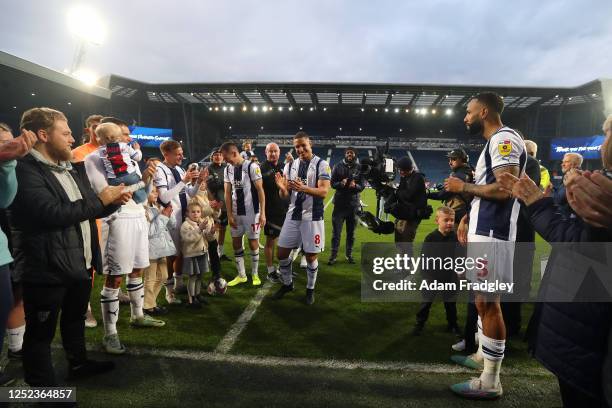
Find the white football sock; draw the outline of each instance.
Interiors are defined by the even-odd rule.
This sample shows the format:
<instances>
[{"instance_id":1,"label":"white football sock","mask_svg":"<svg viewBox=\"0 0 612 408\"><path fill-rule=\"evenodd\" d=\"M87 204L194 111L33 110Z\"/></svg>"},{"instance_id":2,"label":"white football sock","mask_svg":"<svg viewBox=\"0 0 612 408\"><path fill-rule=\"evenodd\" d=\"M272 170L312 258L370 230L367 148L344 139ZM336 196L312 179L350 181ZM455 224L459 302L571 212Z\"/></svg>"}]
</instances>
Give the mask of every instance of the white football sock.
<instances>
[{"instance_id":1,"label":"white football sock","mask_svg":"<svg viewBox=\"0 0 612 408\"><path fill-rule=\"evenodd\" d=\"M285 258L287 259L283 259L279 260L279 268L281 276L282 283L285 285L288 285L292 284L292 263L291 258Z\"/></svg>"},{"instance_id":2,"label":"white football sock","mask_svg":"<svg viewBox=\"0 0 612 408\"><path fill-rule=\"evenodd\" d=\"M245 278L246 276L244 258L244 252L243 248L238 250L234 252L236 266L237 268L238 274L241 278Z\"/></svg>"},{"instance_id":3,"label":"white football sock","mask_svg":"<svg viewBox=\"0 0 612 408\"><path fill-rule=\"evenodd\" d=\"M306 288L309 289L314 289L316 283L318 271L318 260L316 259L312 262L308 262L307 265L307 283Z\"/></svg>"},{"instance_id":4,"label":"white football sock","mask_svg":"<svg viewBox=\"0 0 612 408\"><path fill-rule=\"evenodd\" d=\"M504 357L505 345L505 340L493 339L483 335L480 339L480 343L482 347L484 358L484 369L480 377L482 384L484 388L495 388L499 382L499 377L502 361Z\"/></svg>"},{"instance_id":5,"label":"white football sock","mask_svg":"<svg viewBox=\"0 0 612 408\"><path fill-rule=\"evenodd\" d=\"M8 349L13 352L17 352L21 350L23 342L23 338L25 331L25 324L16 328L7 329L8 337Z\"/></svg>"},{"instance_id":6,"label":"white football sock","mask_svg":"<svg viewBox=\"0 0 612 408\"><path fill-rule=\"evenodd\" d=\"M126 286L130 300L130 304L131 316L133 319L142 318L144 315L143 311L144 295L144 288L143 281L142 277L132 278L128 277Z\"/></svg>"},{"instance_id":7,"label":"white football sock","mask_svg":"<svg viewBox=\"0 0 612 408\"><path fill-rule=\"evenodd\" d=\"M267 269L268 273L273 273L276 269L274 265L270 265L272 266L267 266Z\"/></svg>"},{"instance_id":8,"label":"white football sock","mask_svg":"<svg viewBox=\"0 0 612 408\"><path fill-rule=\"evenodd\" d=\"M119 307L119 300L118 298L119 288L114 289L104 286L100 294L101 296L101 309L105 335L117 334L116 324L118 319Z\"/></svg>"},{"instance_id":9,"label":"white football sock","mask_svg":"<svg viewBox=\"0 0 612 408\"><path fill-rule=\"evenodd\" d=\"M255 252L251 252L251 272L252 276L254 276L258 275L259 252L259 251Z\"/></svg>"}]
</instances>

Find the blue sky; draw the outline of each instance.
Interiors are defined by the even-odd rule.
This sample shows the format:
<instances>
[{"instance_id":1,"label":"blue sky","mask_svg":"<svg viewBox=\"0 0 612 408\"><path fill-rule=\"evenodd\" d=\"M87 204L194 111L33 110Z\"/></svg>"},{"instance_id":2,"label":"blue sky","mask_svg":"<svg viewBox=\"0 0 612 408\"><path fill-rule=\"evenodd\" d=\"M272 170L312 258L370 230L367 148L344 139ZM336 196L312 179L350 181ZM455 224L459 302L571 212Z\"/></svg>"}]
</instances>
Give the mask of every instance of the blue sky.
<instances>
[{"instance_id":1,"label":"blue sky","mask_svg":"<svg viewBox=\"0 0 612 408\"><path fill-rule=\"evenodd\" d=\"M612 1L444 1L438 0L406 1L316 0L202 1L116 0L80 2L53 0L23 0L3 3L3 23L0 29L0 50L60 71L70 66L77 42L68 30L66 13L74 4L88 4L97 10L109 29L104 45L89 48L83 66L103 75L112 73L148 82L233 82L237 81L302 82L355 82L574 86L602 77L612 77Z\"/></svg>"}]
</instances>

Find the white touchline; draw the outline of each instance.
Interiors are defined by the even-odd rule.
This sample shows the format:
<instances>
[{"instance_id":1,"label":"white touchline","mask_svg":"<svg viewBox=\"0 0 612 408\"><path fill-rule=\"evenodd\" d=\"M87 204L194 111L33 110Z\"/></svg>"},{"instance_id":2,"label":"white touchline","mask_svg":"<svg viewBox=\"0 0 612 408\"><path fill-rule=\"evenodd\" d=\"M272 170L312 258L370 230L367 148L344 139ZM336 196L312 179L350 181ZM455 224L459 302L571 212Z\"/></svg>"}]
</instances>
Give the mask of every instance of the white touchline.
<instances>
[{"instance_id":1,"label":"white touchline","mask_svg":"<svg viewBox=\"0 0 612 408\"><path fill-rule=\"evenodd\" d=\"M219 343L215 349L215 353L226 354L229 352L236 342L239 336L246 327L255 314L264 297L267 295L272 286L272 282L266 282L261 289L259 289L244 311L239 317ZM324 212L333 200L333 194L324 207ZM297 252L296 250L295 256L297 256Z\"/></svg>"},{"instance_id":2,"label":"white touchline","mask_svg":"<svg viewBox=\"0 0 612 408\"><path fill-rule=\"evenodd\" d=\"M259 289L246 308L219 343L215 349L215 353L225 354L229 352L236 342L239 336L245 328L254 315L257 309L272 286L272 283L268 281Z\"/></svg>"},{"instance_id":3,"label":"white touchline","mask_svg":"<svg viewBox=\"0 0 612 408\"><path fill-rule=\"evenodd\" d=\"M376 362L372 361L300 358L292 357L264 356L237 354L223 354L216 352L210 352L182 350L128 347L128 355L135 355L171 358L213 362L219 362L272 367L280 366L291 367L306 367L351 370L360 369L365 370L398 371L439 374L475 373L475 371L455 365L439 363L440 364L415 363L400 361ZM504 367L503 374L543 376L552 376L552 374L543 368L537 367L524 368Z\"/></svg>"}]
</instances>

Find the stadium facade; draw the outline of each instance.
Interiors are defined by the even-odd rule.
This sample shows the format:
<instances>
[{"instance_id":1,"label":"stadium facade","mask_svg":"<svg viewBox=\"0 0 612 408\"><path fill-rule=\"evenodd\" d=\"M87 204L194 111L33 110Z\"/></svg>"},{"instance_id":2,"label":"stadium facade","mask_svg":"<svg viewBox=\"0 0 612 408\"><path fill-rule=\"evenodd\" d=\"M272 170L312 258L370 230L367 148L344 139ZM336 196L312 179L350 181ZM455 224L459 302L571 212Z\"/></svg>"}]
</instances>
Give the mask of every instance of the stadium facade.
<instances>
[{"instance_id":1,"label":"stadium facade","mask_svg":"<svg viewBox=\"0 0 612 408\"><path fill-rule=\"evenodd\" d=\"M504 121L540 144L539 158L548 161L551 138L601 135L601 125L607 113L612 113L612 79L598 79L577 87L527 87L413 84L333 83L187 83L153 84L113 75L104 78L94 86L88 86L75 78L0 51L0 120L17 128L20 114L26 109L35 106L49 106L65 112L78 139L81 124L88 115L95 113L120 117L133 125L173 129L174 138L183 142L187 155L191 160L200 159L223 140L248 137L261 140L285 140L301 128L317 138L337 141L336 146L361 144L366 152L390 138L395 145L428 150L445 149L451 144L476 145L481 141L467 139L462 121L466 105L471 96L484 91L493 91L503 96L506 106Z\"/></svg>"}]
</instances>

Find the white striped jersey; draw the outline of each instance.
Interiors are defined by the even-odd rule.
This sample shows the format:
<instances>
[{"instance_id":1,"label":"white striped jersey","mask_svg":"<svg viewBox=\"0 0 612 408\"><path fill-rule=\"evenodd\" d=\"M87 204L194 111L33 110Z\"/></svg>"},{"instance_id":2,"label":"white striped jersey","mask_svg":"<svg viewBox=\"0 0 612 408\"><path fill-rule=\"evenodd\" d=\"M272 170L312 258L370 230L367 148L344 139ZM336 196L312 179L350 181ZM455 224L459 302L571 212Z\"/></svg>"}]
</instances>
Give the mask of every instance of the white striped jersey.
<instances>
[{"instance_id":1,"label":"white striped jersey","mask_svg":"<svg viewBox=\"0 0 612 408\"><path fill-rule=\"evenodd\" d=\"M301 179L303 183L310 187L316 188L318 180L331 180L331 170L328 163L317 156L314 155L309 161L304 161L298 158L285 166L283 173L287 180L292 180ZM323 220L324 208L323 198L317 197L301 192L291 191L290 205L287 214L287 219L295 220L314 221Z\"/></svg>"},{"instance_id":2,"label":"white striped jersey","mask_svg":"<svg viewBox=\"0 0 612 408\"><path fill-rule=\"evenodd\" d=\"M504 126L491 136L480 155L475 170L475 185L482 185L491 184L495 182L494 170L508 166L519 166L519 177L524 174L526 163L526 148L523 140L516 131L508 127ZM516 229L520 206L519 202L514 198L504 201L490 200L478 197L474 197L471 204L469 227L469 233L514 242L516 238Z\"/></svg>"},{"instance_id":3,"label":"white striped jersey","mask_svg":"<svg viewBox=\"0 0 612 408\"><path fill-rule=\"evenodd\" d=\"M153 182L157 188L163 191L171 190L179 184L180 180L176 181L171 169L164 162L160 162L157 167ZM174 195L170 201L174 209L180 211L182 207L181 206L180 194L186 193L184 188ZM179 173L181 181L185 174L185 170L180 166L175 166L174 169ZM160 201L164 201L161 198L160 196Z\"/></svg>"},{"instance_id":4,"label":"white striped jersey","mask_svg":"<svg viewBox=\"0 0 612 408\"><path fill-rule=\"evenodd\" d=\"M259 199L254 182L262 178L260 167L256 162L245 160L240 165L234 166L228 163L224 172L224 182L232 184L232 213L235 215L245 215L254 216L260 212Z\"/></svg>"}]
</instances>

